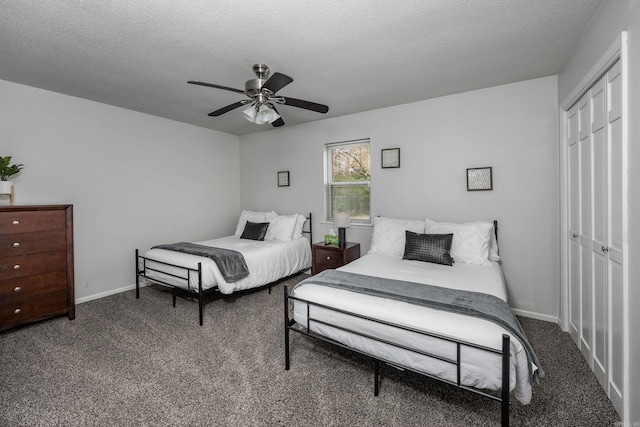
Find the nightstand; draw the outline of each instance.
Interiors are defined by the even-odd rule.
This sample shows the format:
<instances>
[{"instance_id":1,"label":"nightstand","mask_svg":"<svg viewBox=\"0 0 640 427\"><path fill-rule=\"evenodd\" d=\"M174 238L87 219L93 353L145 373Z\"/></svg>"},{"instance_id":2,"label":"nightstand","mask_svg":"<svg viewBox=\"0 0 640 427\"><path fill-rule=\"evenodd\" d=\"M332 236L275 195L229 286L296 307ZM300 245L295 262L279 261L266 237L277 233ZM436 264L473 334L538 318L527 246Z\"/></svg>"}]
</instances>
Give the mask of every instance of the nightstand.
<instances>
[{"instance_id":1,"label":"nightstand","mask_svg":"<svg viewBox=\"0 0 640 427\"><path fill-rule=\"evenodd\" d=\"M334 244L326 245L323 242L312 244L312 256L313 260L312 267L312 274L314 275L326 269L334 269L343 266L360 257L360 243L346 242L345 248Z\"/></svg>"}]
</instances>

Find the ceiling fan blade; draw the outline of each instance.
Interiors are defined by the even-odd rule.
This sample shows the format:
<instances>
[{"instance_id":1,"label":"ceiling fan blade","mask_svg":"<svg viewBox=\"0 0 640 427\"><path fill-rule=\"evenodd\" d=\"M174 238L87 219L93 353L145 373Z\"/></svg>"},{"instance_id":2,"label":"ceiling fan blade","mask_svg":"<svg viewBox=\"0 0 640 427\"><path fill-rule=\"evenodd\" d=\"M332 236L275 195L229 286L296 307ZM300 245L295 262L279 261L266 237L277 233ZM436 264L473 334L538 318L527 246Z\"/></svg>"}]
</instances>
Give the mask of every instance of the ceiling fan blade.
<instances>
[{"instance_id":1,"label":"ceiling fan blade","mask_svg":"<svg viewBox=\"0 0 640 427\"><path fill-rule=\"evenodd\" d=\"M286 75L276 72L262 85L262 88L267 89L274 93L278 92L281 89L292 82L293 80L292 78Z\"/></svg>"},{"instance_id":2,"label":"ceiling fan blade","mask_svg":"<svg viewBox=\"0 0 640 427\"><path fill-rule=\"evenodd\" d=\"M228 87L209 83L196 81L189 81L186 83L192 84L210 87L226 90L244 94L245 92L242 90Z\"/></svg>"},{"instance_id":3,"label":"ceiling fan blade","mask_svg":"<svg viewBox=\"0 0 640 427\"><path fill-rule=\"evenodd\" d=\"M273 127L280 127L284 125L285 123L281 116L279 118L271 123ZM276 108L273 106L272 105L273 110L280 115Z\"/></svg>"},{"instance_id":4,"label":"ceiling fan blade","mask_svg":"<svg viewBox=\"0 0 640 427\"><path fill-rule=\"evenodd\" d=\"M317 112L322 113L328 113L329 107L325 105L299 99L287 97L283 97L284 101L284 104Z\"/></svg>"},{"instance_id":5,"label":"ceiling fan blade","mask_svg":"<svg viewBox=\"0 0 640 427\"><path fill-rule=\"evenodd\" d=\"M221 115L225 113L240 107L246 104L248 102L243 101L239 101L239 102L234 103L222 108L208 114L208 116L214 116L216 117Z\"/></svg>"}]
</instances>

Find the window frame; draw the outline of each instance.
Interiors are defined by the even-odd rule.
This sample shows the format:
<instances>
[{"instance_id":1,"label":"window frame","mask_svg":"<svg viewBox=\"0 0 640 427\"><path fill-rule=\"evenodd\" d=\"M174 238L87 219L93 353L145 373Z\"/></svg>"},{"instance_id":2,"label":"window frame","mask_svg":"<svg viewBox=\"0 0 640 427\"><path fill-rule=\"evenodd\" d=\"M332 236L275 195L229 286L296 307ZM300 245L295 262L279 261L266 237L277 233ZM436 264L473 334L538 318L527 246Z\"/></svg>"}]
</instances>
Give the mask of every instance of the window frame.
<instances>
[{"instance_id":1,"label":"window frame","mask_svg":"<svg viewBox=\"0 0 640 427\"><path fill-rule=\"evenodd\" d=\"M324 194L325 204L325 221L333 223L332 188L337 187L362 186L365 185L369 188L369 218L365 220L366 219L351 218L351 225L371 225L371 179L368 181L332 182L333 176L331 150L336 147L341 147L361 145L368 145L369 149L369 171L371 174L371 146L369 137L364 139L336 142L325 144L324 151L324 163L325 177L324 181L325 185Z\"/></svg>"}]
</instances>

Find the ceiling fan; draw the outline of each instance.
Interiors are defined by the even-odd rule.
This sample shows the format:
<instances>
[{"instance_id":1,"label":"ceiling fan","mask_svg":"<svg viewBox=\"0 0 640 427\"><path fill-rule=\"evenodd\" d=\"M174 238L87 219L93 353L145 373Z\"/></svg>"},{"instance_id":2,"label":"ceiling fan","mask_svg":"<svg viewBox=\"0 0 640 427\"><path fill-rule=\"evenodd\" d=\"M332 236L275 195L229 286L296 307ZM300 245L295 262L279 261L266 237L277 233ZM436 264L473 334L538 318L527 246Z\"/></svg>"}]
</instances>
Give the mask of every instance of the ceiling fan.
<instances>
[{"instance_id":1,"label":"ceiling fan","mask_svg":"<svg viewBox=\"0 0 640 427\"><path fill-rule=\"evenodd\" d=\"M198 81L188 81L189 84L201 85L245 94L248 98L229 105L212 112L207 115L216 117L242 106L249 104L248 108L242 111L243 115L250 121L257 124L271 123L275 128L285 125L284 121L277 111L274 104L288 105L321 113L328 113L329 107L325 105L275 94L293 81L292 77L276 72L270 76L270 71L268 66L264 64L254 64L253 70L257 78L249 80L245 83L245 91L239 89Z\"/></svg>"}]
</instances>

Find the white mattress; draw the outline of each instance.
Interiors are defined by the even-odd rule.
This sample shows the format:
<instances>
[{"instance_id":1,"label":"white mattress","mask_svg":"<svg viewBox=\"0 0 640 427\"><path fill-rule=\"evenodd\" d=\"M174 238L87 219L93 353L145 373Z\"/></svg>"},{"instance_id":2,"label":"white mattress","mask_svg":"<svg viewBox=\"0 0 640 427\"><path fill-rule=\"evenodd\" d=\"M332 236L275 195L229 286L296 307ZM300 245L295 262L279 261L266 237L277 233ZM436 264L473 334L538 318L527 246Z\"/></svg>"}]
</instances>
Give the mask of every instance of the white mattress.
<instances>
[{"instance_id":1,"label":"white mattress","mask_svg":"<svg viewBox=\"0 0 640 427\"><path fill-rule=\"evenodd\" d=\"M311 264L311 253L309 240L303 237L287 241L270 240L266 241L260 241L241 239L235 236L229 236L221 238L193 243L238 251L243 253L250 275L232 284L225 281L214 261L207 257L198 256L162 249L152 249L146 252L144 257L189 268L197 269L198 262L202 262L202 281L203 289L207 289L217 286L222 294L230 294L236 291L262 286L279 279L309 268ZM173 274L185 277L185 270L146 260L147 269L146 276L178 287L187 288L186 280L180 280L168 275ZM191 289L198 289L198 273L191 273L189 282ZM161 272L150 271L149 268L161 270Z\"/></svg>"},{"instance_id":2,"label":"white mattress","mask_svg":"<svg viewBox=\"0 0 640 427\"><path fill-rule=\"evenodd\" d=\"M356 293L310 283L295 288L293 296L420 330L434 332L499 350L502 348L502 335L508 332L503 328L489 321L419 306L403 302ZM495 262L488 266L457 263L452 266L447 266L423 262L402 260L399 256L375 254L368 254L338 270L348 272L486 293L506 300L506 288L501 266ZM371 355L409 367L417 371L433 375L455 382L457 377L455 366L421 355L324 325L311 322L311 330ZM449 358L456 359L456 348L454 344L328 310L311 306L311 317L323 320L332 324L347 326L353 330ZM462 369L462 384L482 389L499 390L501 386L501 360L499 355L464 346L461 351ZM510 389L521 403L526 404L531 401L531 389L525 350L517 338L512 336L511 345ZM294 319L301 325L306 326L306 303L294 302Z\"/></svg>"}]
</instances>

